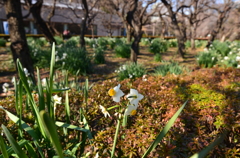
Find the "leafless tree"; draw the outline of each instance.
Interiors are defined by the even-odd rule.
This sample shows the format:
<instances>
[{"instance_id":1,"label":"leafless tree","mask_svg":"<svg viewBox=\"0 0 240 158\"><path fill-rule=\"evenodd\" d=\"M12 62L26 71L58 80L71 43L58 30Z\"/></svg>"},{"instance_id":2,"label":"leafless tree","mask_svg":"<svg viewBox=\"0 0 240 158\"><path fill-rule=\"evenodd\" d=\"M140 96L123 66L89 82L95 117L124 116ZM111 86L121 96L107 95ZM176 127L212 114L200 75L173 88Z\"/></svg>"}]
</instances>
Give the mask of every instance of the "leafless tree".
<instances>
[{"instance_id":1,"label":"leafless tree","mask_svg":"<svg viewBox=\"0 0 240 158\"><path fill-rule=\"evenodd\" d=\"M180 23L180 20L178 16L182 15L183 14L179 12L182 11L182 13L184 8L189 8L190 6L183 3L180 2L182 1L176 1L179 3L175 4L169 0L161 0L165 7L166 7L167 13L166 15L170 17L171 21L171 26L175 36L176 36L178 43L178 53L182 56L180 57L184 58L185 52L185 46L184 42L186 41L186 33L185 25L184 23Z\"/></svg>"},{"instance_id":2,"label":"leafless tree","mask_svg":"<svg viewBox=\"0 0 240 158\"><path fill-rule=\"evenodd\" d=\"M182 17L183 16L188 19L190 30L191 48L192 50L195 49L195 42L197 26L198 28L202 22L208 18L210 17L209 10L209 8L207 6L212 2L208 0L192 0L188 2L190 7L184 8L183 9L184 13L183 11Z\"/></svg>"},{"instance_id":3,"label":"leafless tree","mask_svg":"<svg viewBox=\"0 0 240 158\"><path fill-rule=\"evenodd\" d=\"M157 0L148 0L144 1L134 0L107 0L103 2L105 3L104 8L109 7L108 11L109 10L114 10L115 13L121 18L124 25L126 29L127 35L127 40L129 44L131 42L131 38L133 35L134 39L134 40L131 45L131 57L130 57L132 62L137 62L137 56L139 53L139 43L142 37L143 31L142 32L142 27L147 24L148 24L149 20L149 18L154 14L154 10L150 13L147 12L147 9L153 4L157 2Z\"/></svg>"},{"instance_id":4,"label":"leafless tree","mask_svg":"<svg viewBox=\"0 0 240 158\"><path fill-rule=\"evenodd\" d=\"M12 55L16 66L16 61L18 58L24 68L27 68L28 72L29 70L30 75L34 82L35 82L34 71L33 63L30 55L29 50L26 39L25 31L23 25L23 19L22 15L21 4L20 0L3 0L6 13L7 19L9 26L9 30L11 42L10 49L11 47Z\"/></svg>"},{"instance_id":5,"label":"leafless tree","mask_svg":"<svg viewBox=\"0 0 240 158\"><path fill-rule=\"evenodd\" d=\"M213 28L213 29L210 34L210 36L208 40L208 42L206 46L208 49L212 43L222 28L223 24L226 20L230 11L233 7L233 3L234 4L232 0L224 0L224 3L219 5L209 6L208 7L213 10L217 12L218 13L218 17L215 25Z\"/></svg>"},{"instance_id":6,"label":"leafless tree","mask_svg":"<svg viewBox=\"0 0 240 158\"><path fill-rule=\"evenodd\" d=\"M88 27L92 26L92 22L93 20L96 16L98 12L97 6L98 0L76 0L72 2L60 2L64 4L72 11L76 18L78 18L82 20L81 22L80 33L80 43L81 47L85 48L85 42L84 37L86 33ZM83 11L79 13L78 11L79 6L82 10Z\"/></svg>"},{"instance_id":7,"label":"leafless tree","mask_svg":"<svg viewBox=\"0 0 240 158\"><path fill-rule=\"evenodd\" d=\"M25 10L26 8L29 12L28 14L24 16L24 18L28 17L31 13L33 17L35 23L41 31L45 36L47 40L51 42L51 43L53 42L57 43L56 42L52 34L46 24L46 23L41 16L41 11L43 4L43 0L38 0L34 3L33 4L32 0L24 0L25 2L25 6L24 4Z\"/></svg>"}]
</instances>

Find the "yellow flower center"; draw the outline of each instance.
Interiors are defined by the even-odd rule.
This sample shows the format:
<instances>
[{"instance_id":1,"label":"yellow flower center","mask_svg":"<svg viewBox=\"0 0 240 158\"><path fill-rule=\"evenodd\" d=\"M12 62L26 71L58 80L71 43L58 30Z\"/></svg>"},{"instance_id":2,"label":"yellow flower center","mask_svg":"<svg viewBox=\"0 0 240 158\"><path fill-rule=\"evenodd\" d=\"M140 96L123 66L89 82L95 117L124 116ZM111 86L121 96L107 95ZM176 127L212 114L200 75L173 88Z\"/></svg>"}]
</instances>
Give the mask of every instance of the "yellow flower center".
<instances>
[{"instance_id":1,"label":"yellow flower center","mask_svg":"<svg viewBox=\"0 0 240 158\"><path fill-rule=\"evenodd\" d=\"M110 96L114 96L116 93L117 92L113 89L110 89L108 92L108 93Z\"/></svg>"},{"instance_id":2,"label":"yellow flower center","mask_svg":"<svg viewBox=\"0 0 240 158\"><path fill-rule=\"evenodd\" d=\"M131 115L136 115L137 111L136 110L132 110L131 113Z\"/></svg>"}]
</instances>

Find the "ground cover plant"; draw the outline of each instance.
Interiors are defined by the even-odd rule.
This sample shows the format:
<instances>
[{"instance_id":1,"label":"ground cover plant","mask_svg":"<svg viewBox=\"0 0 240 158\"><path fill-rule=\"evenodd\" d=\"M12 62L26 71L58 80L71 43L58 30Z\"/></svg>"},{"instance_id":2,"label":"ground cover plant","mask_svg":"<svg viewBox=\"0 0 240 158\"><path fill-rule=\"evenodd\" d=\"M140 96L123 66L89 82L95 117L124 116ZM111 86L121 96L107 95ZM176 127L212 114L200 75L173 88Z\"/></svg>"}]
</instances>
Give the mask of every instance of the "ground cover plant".
<instances>
[{"instance_id":1,"label":"ground cover plant","mask_svg":"<svg viewBox=\"0 0 240 158\"><path fill-rule=\"evenodd\" d=\"M239 69L233 68L221 68L218 67L209 69L201 69L187 74L177 75L156 76L149 74L139 76L134 79L128 77L121 81L110 79L89 86L87 79L85 84L74 82L67 82L67 76L61 84L57 78L52 76L44 83L38 85L38 88L44 88L43 93L48 94L46 107L50 113L50 118L63 123L61 127L42 125L48 130L50 126L59 133L51 135L49 131L44 132L39 129L40 124L35 125L38 117L33 114L26 112L32 108L32 99L34 99L36 105L40 105L43 100L44 95L41 94L37 96L39 89L33 89L38 92L26 94L27 81L22 80L18 84L19 93L21 97L10 96L0 101L0 105L4 107L4 111L0 110L1 114L1 124L5 123L6 129L3 125L3 140L8 147L12 146L5 134L9 128L10 134L14 137L21 147L25 146L29 152L33 150L38 154L42 153L36 149L30 136L21 141L21 131L26 135L28 135L25 131L19 128L17 123L14 123L7 118L6 110L23 119L34 130L38 131L44 139L39 139L44 145L40 146L45 154L56 155L61 155L62 150L64 157L96 157L133 157L143 157L150 147L151 143L157 138L168 122L178 110L182 108L186 100L188 101L175 123L166 135L158 143L154 144L155 148L149 153L148 157L190 157L194 154L202 151L199 156L203 153L208 153L204 149L213 142L219 145L209 151L208 157L239 157L239 132L239 119L240 115L239 102L239 84L240 78L239 73ZM120 90L127 96L118 97L119 101L117 104L112 98L114 90ZM125 111L122 107L133 108L130 112L127 118L127 124L119 124L119 118L123 123ZM136 94L138 106L134 107L126 105ZM59 137L60 141L60 147L52 141L54 135ZM40 121L48 118L47 113L41 112L39 119ZM58 49L56 58L62 59L65 54ZM93 139L84 139L89 137L88 133L86 137L86 131L90 131ZM23 106L22 108L16 108L16 103ZM24 112L22 116L18 113L20 109ZM72 87L70 90L66 87ZM124 70L124 66L120 67Z\"/></svg>"},{"instance_id":2,"label":"ground cover plant","mask_svg":"<svg viewBox=\"0 0 240 158\"><path fill-rule=\"evenodd\" d=\"M240 49L240 45L238 41L230 42L226 42L214 41L212 45L211 45L209 49L205 49L204 51L198 53L200 54L197 56L197 60L198 64L202 67L208 67L210 68L214 66L227 67L240 67L240 62L239 64L240 59L240 55L239 51Z\"/></svg>"}]
</instances>

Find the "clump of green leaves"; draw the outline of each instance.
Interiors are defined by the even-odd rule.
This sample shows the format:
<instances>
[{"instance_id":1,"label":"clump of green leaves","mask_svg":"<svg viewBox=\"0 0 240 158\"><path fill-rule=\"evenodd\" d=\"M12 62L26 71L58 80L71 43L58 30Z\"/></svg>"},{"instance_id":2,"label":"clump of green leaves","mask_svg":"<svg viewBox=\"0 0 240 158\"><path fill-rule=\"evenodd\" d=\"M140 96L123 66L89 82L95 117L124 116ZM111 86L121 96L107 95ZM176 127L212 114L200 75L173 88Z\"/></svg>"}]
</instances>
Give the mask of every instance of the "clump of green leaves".
<instances>
[{"instance_id":1,"label":"clump of green leaves","mask_svg":"<svg viewBox=\"0 0 240 158\"><path fill-rule=\"evenodd\" d=\"M106 50L107 49L108 41L106 38L102 37L101 37L97 39L97 43L99 47L100 47L104 50Z\"/></svg>"},{"instance_id":2,"label":"clump of green leaves","mask_svg":"<svg viewBox=\"0 0 240 158\"><path fill-rule=\"evenodd\" d=\"M91 72L91 60L87 52L84 48L75 48L67 47L64 47L57 49L57 53L58 57L56 57L56 66L59 68L64 69L69 71L69 73L76 75L84 75Z\"/></svg>"},{"instance_id":3,"label":"clump of green leaves","mask_svg":"<svg viewBox=\"0 0 240 158\"><path fill-rule=\"evenodd\" d=\"M56 42L57 45L63 44L64 42L63 38L59 36L54 36L54 38Z\"/></svg>"},{"instance_id":4,"label":"clump of green leaves","mask_svg":"<svg viewBox=\"0 0 240 158\"><path fill-rule=\"evenodd\" d=\"M116 46L115 47L114 51L117 57L125 58L129 58L130 57L131 49L130 45L126 44L120 44Z\"/></svg>"},{"instance_id":5,"label":"clump of green leaves","mask_svg":"<svg viewBox=\"0 0 240 158\"><path fill-rule=\"evenodd\" d=\"M105 62L104 51L102 47L99 47L94 50L94 54L93 59L94 57L94 63L99 64L104 64Z\"/></svg>"},{"instance_id":6,"label":"clump of green leaves","mask_svg":"<svg viewBox=\"0 0 240 158\"><path fill-rule=\"evenodd\" d=\"M183 73L183 72L187 70L188 72L189 70L183 66L180 65L176 62L163 62L163 64L156 67L154 73L154 75L159 76L159 75L164 76L165 76L169 73L170 74L179 75Z\"/></svg>"},{"instance_id":7,"label":"clump of green leaves","mask_svg":"<svg viewBox=\"0 0 240 158\"><path fill-rule=\"evenodd\" d=\"M162 57L160 53L158 53L154 55L154 61L158 62L162 61Z\"/></svg>"},{"instance_id":8,"label":"clump of green leaves","mask_svg":"<svg viewBox=\"0 0 240 158\"><path fill-rule=\"evenodd\" d=\"M159 39L155 39L153 40L152 40L150 45L149 47L149 51L154 54L166 52L168 49L168 42L164 40Z\"/></svg>"},{"instance_id":9,"label":"clump of green leaves","mask_svg":"<svg viewBox=\"0 0 240 158\"><path fill-rule=\"evenodd\" d=\"M6 40L4 38L0 38L0 45L1 47L5 47L6 45Z\"/></svg>"},{"instance_id":10,"label":"clump of green leaves","mask_svg":"<svg viewBox=\"0 0 240 158\"><path fill-rule=\"evenodd\" d=\"M125 79L134 79L140 77L142 77L145 73L146 75L146 70L143 65L135 63L129 63L125 64L119 67L119 69L114 72L117 72L118 79L121 81Z\"/></svg>"}]
</instances>

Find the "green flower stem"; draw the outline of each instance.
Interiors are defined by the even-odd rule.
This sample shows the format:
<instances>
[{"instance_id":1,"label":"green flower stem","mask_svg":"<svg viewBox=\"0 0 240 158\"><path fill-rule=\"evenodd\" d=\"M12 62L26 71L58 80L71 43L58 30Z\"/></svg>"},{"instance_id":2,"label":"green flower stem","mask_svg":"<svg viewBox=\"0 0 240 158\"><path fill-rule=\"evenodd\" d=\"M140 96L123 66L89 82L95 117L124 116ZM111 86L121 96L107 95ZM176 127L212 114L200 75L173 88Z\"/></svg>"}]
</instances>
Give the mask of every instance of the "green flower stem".
<instances>
[{"instance_id":1,"label":"green flower stem","mask_svg":"<svg viewBox=\"0 0 240 158\"><path fill-rule=\"evenodd\" d=\"M115 151L115 149L116 145L119 132L120 125L120 121L118 118L117 122L116 133L115 131L114 141L111 153L111 158L113 158Z\"/></svg>"},{"instance_id":2,"label":"green flower stem","mask_svg":"<svg viewBox=\"0 0 240 158\"><path fill-rule=\"evenodd\" d=\"M120 107L120 105L117 105L107 108L108 111L114 108L119 107Z\"/></svg>"}]
</instances>

